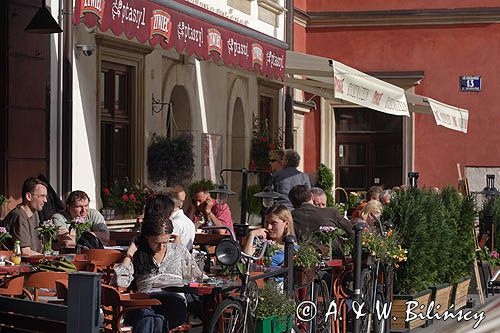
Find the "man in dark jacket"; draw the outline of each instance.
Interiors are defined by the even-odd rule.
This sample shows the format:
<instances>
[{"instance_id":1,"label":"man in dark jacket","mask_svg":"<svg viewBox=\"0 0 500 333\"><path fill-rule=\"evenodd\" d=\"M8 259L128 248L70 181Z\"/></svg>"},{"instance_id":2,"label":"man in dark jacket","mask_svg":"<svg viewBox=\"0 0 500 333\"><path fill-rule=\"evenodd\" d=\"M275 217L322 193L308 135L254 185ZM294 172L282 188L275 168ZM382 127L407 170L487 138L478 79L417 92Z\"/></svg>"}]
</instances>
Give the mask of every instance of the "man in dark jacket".
<instances>
[{"instance_id":1,"label":"man in dark jacket","mask_svg":"<svg viewBox=\"0 0 500 333\"><path fill-rule=\"evenodd\" d=\"M284 154L283 160L284 168L277 173L276 174L273 182L277 191L284 196L282 204L286 205L290 210L294 210L293 209L292 205L288 199L288 196L290 189L297 185L306 185L309 190L311 187L309 176L304 173L296 169L300 163L300 156L295 150L287 149Z\"/></svg>"},{"instance_id":2,"label":"man in dark jacket","mask_svg":"<svg viewBox=\"0 0 500 333\"><path fill-rule=\"evenodd\" d=\"M313 233L319 230L319 226L333 226L344 230L346 238L350 238L352 234L352 224L346 219L334 208L327 207L323 208L318 207L313 204L313 196L307 185L297 185L292 188L289 193L289 199L295 208L292 212L294 227L297 238L301 241L306 241L311 239ZM343 254L341 242L336 240L333 245L334 254L341 256Z\"/></svg>"}]
</instances>

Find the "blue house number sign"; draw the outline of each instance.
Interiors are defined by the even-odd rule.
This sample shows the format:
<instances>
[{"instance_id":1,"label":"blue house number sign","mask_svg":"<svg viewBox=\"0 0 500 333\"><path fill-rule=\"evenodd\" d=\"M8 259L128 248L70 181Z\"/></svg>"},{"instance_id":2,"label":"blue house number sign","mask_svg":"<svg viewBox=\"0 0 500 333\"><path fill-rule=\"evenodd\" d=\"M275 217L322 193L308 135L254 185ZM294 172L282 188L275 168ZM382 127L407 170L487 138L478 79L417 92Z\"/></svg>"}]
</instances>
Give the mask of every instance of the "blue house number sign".
<instances>
[{"instance_id":1,"label":"blue house number sign","mask_svg":"<svg viewBox=\"0 0 500 333\"><path fill-rule=\"evenodd\" d=\"M460 76L460 91L465 92L469 91L476 92L480 92L481 90L481 76Z\"/></svg>"}]
</instances>

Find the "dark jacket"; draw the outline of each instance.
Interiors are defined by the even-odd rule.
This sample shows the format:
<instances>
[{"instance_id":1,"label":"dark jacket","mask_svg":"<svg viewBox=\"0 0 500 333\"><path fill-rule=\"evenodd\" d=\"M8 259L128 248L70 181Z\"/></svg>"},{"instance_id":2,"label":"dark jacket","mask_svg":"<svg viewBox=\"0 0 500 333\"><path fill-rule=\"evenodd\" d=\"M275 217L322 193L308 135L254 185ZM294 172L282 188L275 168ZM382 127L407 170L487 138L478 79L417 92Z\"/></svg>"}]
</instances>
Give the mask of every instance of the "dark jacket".
<instances>
[{"instance_id":1,"label":"dark jacket","mask_svg":"<svg viewBox=\"0 0 500 333\"><path fill-rule=\"evenodd\" d=\"M274 176L273 183L276 191L285 197L279 199L279 202L285 205L293 211L293 207L288 197L288 195L291 189L292 188L297 185L307 185L310 190L311 186L309 176L293 167L286 167L280 171Z\"/></svg>"},{"instance_id":2,"label":"dark jacket","mask_svg":"<svg viewBox=\"0 0 500 333\"><path fill-rule=\"evenodd\" d=\"M320 208L308 202L304 202L300 207L295 209L292 213L295 233L300 242L307 241L311 239L314 232L318 231L320 226L332 226L343 229L346 233L345 237L350 238L352 234L352 224L346 219L334 208ZM342 257L342 242L334 242L334 253Z\"/></svg>"}]
</instances>

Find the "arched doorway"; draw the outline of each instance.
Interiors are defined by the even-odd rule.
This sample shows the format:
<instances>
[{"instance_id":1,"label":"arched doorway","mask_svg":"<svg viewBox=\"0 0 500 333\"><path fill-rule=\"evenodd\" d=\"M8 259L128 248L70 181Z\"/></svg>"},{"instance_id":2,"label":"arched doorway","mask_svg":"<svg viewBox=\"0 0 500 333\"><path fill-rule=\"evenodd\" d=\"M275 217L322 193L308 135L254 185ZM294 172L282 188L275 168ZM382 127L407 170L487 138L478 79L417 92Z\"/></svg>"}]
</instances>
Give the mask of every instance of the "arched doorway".
<instances>
[{"instance_id":1,"label":"arched doorway","mask_svg":"<svg viewBox=\"0 0 500 333\"><path fill-rule=\"evenodd\" d=\"M243 105L241 98L237 97L234 102L233 111L231 143L231 156L230 167L233 169L241 169L245 167L245 123ZM230 172L230 185L232 190L237 193L237 195L231 196L229 202L231 209L233 220L233 222L237 221L241 223L239 220L241 210L240 209L241 177L241 173L235 172Z\"/></svg>"},{"instance_id":2,"label":"arched doorway","mask_svg":"<svg viewBox=\"0 0 500 333\"><path fill-rule=\"evenodd\" d=\"M169 100L171 104L168 110L167 121L166 128L167 126L167 137L176 137L184 133L189 133L192 131L191 120L191 112L190 108L188 95L185 87L180 85L176 85L172 90Z\"/></svg>"}]
</instances>

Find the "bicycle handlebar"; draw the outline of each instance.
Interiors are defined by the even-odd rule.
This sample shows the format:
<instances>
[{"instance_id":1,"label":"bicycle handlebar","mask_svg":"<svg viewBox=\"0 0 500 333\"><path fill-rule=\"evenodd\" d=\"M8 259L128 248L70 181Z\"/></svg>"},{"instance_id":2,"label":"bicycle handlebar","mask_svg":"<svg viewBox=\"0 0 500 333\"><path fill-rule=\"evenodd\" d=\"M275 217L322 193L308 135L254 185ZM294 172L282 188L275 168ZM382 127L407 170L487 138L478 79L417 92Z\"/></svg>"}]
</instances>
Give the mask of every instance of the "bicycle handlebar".
<instances>
[{"instance_id":1,"label":"bicycle handlebar","mask_svg":"<svg viewBox=\"0 0 500 333\"><path fill-rule=\"evenodd\" d=\"M262 246L261 250L258 256L254 256L246 254L245 252L241 251L242 255L247 258L252 260L253 261L257 261L262 259L266 251L268 244L267 242L264 242Z\"/></svg>"},{"instance_id":2,"label":"bicycle handlebar","mask_svg":"<svg viewBox=\"0 0 500 333\"><path fill-rule=\"evenodd\" d=\"M236 238L234 234L233 230L226 226L207 226L200 228L203 230L224 230L228 231L232 239L236 241Z\"/></svg>"}]
</instances>

